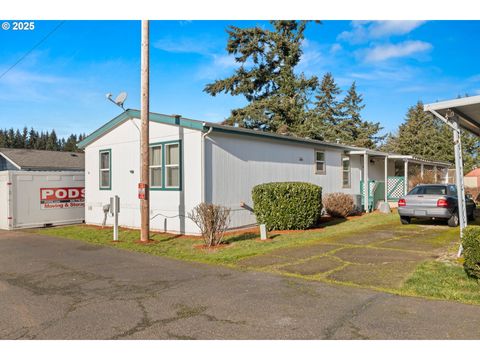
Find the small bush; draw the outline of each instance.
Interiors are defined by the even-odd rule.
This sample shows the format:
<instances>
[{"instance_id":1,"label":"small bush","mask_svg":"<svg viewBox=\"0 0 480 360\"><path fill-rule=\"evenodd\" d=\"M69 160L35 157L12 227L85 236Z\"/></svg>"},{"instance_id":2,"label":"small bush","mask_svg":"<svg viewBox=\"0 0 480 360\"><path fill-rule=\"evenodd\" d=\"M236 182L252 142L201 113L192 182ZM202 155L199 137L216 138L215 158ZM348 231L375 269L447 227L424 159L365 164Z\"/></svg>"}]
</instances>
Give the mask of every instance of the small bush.
<instances>
[{"instance_id":1,"label":"small bush","mask_svg":"<svg viewBox=\"0 0 480 360\"><path fill-rule=\"evenodd\" d=\"M228 227L230 220L230 209L218 205L207 203L201 203L194 208L187 216L198 226L201 231L204 242L207 247L210 247L218 245L222 242L225 232Z\"/></svg>"},{"instance_id":2,"label":"small bush","mask_svg":"<svg viewBox=\"0 0 480 360\"><path fill-rule=\"evenodd\" d=\"M423 176L422 176L420 171L416 171L414 174L410 175L408 179L409 181L409 189L412 189L416 186L420 184L434 184L441 180L438 176L437 181L435 181L435 174L434 170L424 170Z\"/></svg>"},{"instance_id":3,"label":"small bush","mask_svg":"<svg viewBox=\"0 0 480 360\"><path fill-rule=\"evenodd\" d=\"M322 203L326 212L331 216L337 218L344 218L355 213L356 206L353 197L350 195L342 193L330 193L323 197Z\"/></svg>"},{"instance_id":4,"label":"small bush","mask_svg":"<svg viewBox=\"0 0 480 360\"><path fill-rule=\"evenodd\" d=\"M301 182L274 182L257 185L252 189L252 196L255 215L259 224L266 224L267 230L279 230L306 229L311 227L316 224L319 218L322 206L321 201L321 187L313 184Z\"/></svg>"},{"instance_id":5,"label":"small bush","mask_svg":"<svg viewBox=\"0 0 480 360\"><path fill-rule=\"evenodd\" d=\"M479 279L480 277L480 226L468 226L464 231L462 243L463 245L464 269L469 276Z\"/></svg>"}]
</instances>

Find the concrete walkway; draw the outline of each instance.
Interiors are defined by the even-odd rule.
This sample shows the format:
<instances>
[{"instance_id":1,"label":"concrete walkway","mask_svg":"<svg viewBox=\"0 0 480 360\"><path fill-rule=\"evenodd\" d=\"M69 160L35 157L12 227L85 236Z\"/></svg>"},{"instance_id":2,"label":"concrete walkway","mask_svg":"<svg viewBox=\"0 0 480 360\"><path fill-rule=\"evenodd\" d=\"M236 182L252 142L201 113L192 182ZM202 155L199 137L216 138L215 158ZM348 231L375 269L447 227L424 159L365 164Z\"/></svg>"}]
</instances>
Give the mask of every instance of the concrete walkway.
<instances>
[{"instance_id":1,"label":"concrete walkway","mask_svg":"<svg viewBox=\"0 0 480 360\"><path fill-rule=\"evenodd\" d=\"M79 241L59 239L18 232L0 232L0 239L0 338L5 339L480 339L480 307L449 302L402 297L374 291L307 281L251 271L239 271L213 266L178 261L115 249L89 245Z\"/></svg>"},{"instance_id":2,"label":"concrete walkway","mask_svg":"<svg viewBox=\"0 0 480 360\"><path fill-rule=\"evenodd\" d=\"M384 288L393 289L401 287L419 263L436 258L443 254L456 238L454 234L450 236L444 236L449 228L443 226L424 225L413 227L409 226L388 228L384 226L379 226L349 235L324 239L316 243L284 248L269 253L240 260L237 264L248 269L259 269L272 271L283 274L295 274L311 280L331 280L342 283L353 284L375 288Z\"/></svg>"}]
</instances>

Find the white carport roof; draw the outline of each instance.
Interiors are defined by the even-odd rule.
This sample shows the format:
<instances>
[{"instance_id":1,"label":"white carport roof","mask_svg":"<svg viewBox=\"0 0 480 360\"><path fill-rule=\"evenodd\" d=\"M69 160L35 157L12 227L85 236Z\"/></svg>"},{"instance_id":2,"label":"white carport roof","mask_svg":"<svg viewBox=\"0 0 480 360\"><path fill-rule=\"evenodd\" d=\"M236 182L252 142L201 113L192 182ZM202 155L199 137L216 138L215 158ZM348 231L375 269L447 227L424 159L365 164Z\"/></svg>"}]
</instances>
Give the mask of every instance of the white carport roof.
<instances>
[{"instance_id":1,"label":"white carport roof","mask_svg":"<svg viewBox=\"0 0 480 360\"><path fill-rule=\"evenodd\" d=\"M480 96L471 96L469 97L459 98L451 100L443 101L424 105L424 110L428 111L452 128L454 141L456 176L456 185L459 193L458 200L458 212L461 238L463 235L463 231L467 224L467 218L465 200L465 196L462 149L460 132L461 128L480 137ZM462 245L460 245L458 256L462 254Z\"/></svg>"},{"instance_id":2,"label":"white carport roof","mask_svg":"<svg viewBox=\"0 0 480 360\"><path fill-rule=\"evenodd\" d=\"M473 133L478 136L480 136L480 95L474 96L461 98L433 103L424 105L424 110L434 113L436 112L445 118L451 118L455 115L457 115L457 120L455 120L461 128Z\"/></svg>"}]
</instances>

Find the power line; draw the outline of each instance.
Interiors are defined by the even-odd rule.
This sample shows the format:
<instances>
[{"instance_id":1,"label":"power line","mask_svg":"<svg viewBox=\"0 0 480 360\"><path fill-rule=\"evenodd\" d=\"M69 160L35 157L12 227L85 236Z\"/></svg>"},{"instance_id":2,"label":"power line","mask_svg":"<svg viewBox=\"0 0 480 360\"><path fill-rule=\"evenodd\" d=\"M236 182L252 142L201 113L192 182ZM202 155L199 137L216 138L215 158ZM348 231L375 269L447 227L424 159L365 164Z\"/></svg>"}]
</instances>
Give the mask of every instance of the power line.
<instances>
[{"instance_id":1,"label":"power line","mask_svg":"<svg viewBox=\"0 0 480 360\"><path fill-rule=\"evenodd\" d=\"M45 36L38 42L28 51L21 57L12 65L5 71L0 75L0 79L2 78L16 66L35 50L38 47L44 42L57 30L65 23L65 20L63 20Z\"/></svg>"}]
</instances>

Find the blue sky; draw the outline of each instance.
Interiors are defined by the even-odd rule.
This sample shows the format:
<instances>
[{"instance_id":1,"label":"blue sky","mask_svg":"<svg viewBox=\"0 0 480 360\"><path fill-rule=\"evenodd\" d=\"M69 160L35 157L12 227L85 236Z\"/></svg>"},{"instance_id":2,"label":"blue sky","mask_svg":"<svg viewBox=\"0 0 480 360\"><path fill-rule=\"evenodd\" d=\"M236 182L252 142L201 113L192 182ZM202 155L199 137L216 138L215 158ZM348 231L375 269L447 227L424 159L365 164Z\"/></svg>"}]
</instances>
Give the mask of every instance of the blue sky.
<instances>
[{"instance_id":1,"label":"blue sky","mask_svg":"<svg viewBox=\"0 0 480 360\"><path fill-rule=\"evenodd\" d=\"M310 22L303 47L304 55L298 69L310 76L331 72L341 88L345 91L355 80L366 105L362 115L366 119L380 122L386 131L394 131L403 120L408 107L420 100L428 102L456 97L460 94L480 95L480 43L476 39L480 29L480 21L377 21L373 22L325 21L320 26ZM44 42L0 80L0 127L34 127L40 130L55 129L61 137L71 133L89 133L122 111L104 98L106 93L129 92L125 107L140 108L140 21L67 21ZM270 26L267 21L152 21L151 26L151 111L169 114L178 114L195 119L210 121L222 121L232 109L245 103L243 98L226 95L212 97L202 91L207 83L231 74L236 65L234 59L225 52L227 37L225 30L229 24L241 27ZM34 31L0 30L0 74L12 65L57 25L59 21L36 21Z\"/></svg>"}]
</instances>

